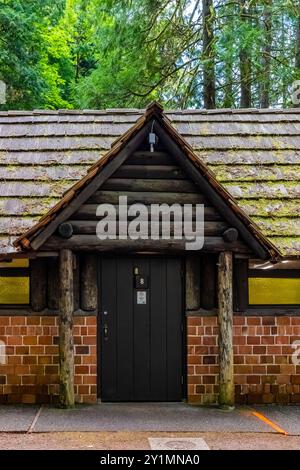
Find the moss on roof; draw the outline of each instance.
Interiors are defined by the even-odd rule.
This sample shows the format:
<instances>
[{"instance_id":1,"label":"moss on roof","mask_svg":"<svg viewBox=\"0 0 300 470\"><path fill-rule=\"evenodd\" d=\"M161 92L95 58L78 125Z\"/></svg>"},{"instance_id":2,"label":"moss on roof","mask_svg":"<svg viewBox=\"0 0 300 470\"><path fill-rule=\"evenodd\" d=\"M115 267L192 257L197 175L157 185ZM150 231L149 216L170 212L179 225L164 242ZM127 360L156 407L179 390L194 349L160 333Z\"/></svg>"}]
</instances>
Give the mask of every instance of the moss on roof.
<instances>
[{"instance_id":1,"label":"moss on roof","mask_svg":"<svg viewBox=\"0 0 300 470\"><path fill-rule=\"evenodd\" d=\"M199 156L215 174L217 178L236 199L240 205L257 224L265 235L286 255L300 255L300 109L283 110L186 110L165 112L175 127L196 150ZM12 243L29 225L55 205L64 192L85 174L87 168L99 159L115 139L129 129L145 110L120 110L68 111L0 112L0 252L13 251Z\"/></svg>"}]
</instances>

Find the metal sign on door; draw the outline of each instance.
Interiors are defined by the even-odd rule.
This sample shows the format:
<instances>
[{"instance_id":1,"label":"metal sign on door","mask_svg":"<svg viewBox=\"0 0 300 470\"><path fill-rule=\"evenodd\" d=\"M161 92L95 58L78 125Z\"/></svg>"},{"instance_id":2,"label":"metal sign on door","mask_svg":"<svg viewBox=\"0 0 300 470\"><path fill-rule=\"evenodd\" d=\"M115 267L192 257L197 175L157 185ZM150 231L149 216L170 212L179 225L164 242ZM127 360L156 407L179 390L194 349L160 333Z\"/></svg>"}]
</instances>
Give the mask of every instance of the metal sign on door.
<instances>
[{"instance_id":1,"label":"metal sign on door","mask_svg":"<svg viewBox=\"0 0 300 470\"><path fill-rule=\"evenodd\" d=\"M145 305L147 302L147 292L145 291L137 291L137 304L140 305Z\"/></svg>"}]
</instances>

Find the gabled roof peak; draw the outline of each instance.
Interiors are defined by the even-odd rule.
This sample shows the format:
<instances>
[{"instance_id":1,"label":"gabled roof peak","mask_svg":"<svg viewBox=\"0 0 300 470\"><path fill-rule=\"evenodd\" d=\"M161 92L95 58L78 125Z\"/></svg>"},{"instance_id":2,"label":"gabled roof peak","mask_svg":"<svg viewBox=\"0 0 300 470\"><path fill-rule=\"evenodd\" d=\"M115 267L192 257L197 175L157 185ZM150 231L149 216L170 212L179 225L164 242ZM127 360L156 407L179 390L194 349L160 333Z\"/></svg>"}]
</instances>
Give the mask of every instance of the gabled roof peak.
<instances>
[{"instance_id":1,"label":"gabled roof peak","mask_svg":"<svg viewBox=\"0 0 300 470\"><path fill-rule=\"evenodd\" d=\"M164 108L156 101L152 101L146 108L146 115L155 114L162 114L164 110Z\"/></svg>"},{"instance_id":2,"label":"gabled roof peak","mask_svg":"<svg viewBox=\"0 0 300 470\"><path fill-rule=\"evenodd\" d=\"M207 194L208 198L228 214L228 219L233 226L237 225L242 237L246 240L249 246L254 247L253 251L258 252L261 258L269 257L273 258L280 257L280 253L277 249L261 232L255 224L237 204L228 191L220 184L204 162L198 158L192 147L173 126L170 120L165 114L161 105L154 100L147 108L144 114L139 117L134 125L113 142L109 151L89 169L87 174L67 191L61 200L41 218L39 222L28 230L13 243L20 249L39 249L43 244L55 231L60 224L73 214L80 204L84 203L99 186L104 183L131 153L135 151L144 140L151 127L151 120L156 119L160 125L156 128L158 134L168 145L169 149L172 153L180 155L181 163L196 182Z\"/></svg>"}]
</instances>

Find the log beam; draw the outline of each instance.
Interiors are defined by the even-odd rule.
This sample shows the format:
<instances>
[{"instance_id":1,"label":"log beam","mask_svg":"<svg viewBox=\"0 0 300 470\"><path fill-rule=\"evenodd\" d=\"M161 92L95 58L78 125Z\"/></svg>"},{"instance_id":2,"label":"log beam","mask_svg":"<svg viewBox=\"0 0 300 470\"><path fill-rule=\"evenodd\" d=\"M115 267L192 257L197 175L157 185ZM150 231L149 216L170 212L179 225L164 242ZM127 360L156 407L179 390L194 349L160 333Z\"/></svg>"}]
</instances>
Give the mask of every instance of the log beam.
<instances>
[{"instance_id":1,"label":"log beam","mask_svg":"<svg viewBox=\"0 0 300 470\"><path fill-rule=\"evenodd\" d=\"M232 407L234 404L234 380L233 357L233 311L232 288L232 252L227 251L219 253L218 272L218 314L219 336L219 366L220 370L219 375L219 405L223 407Z\"/></svg>"},{"instance_id":2,"label":"log beam","mask_svg":"<svg viewBox=\"0 0 300 470\"><path fill-rule=\"evenodd\" d=\"M74 297L73 274L73 254L71 250L67 249L60 250L59 265L59 350L60 372L60 405L64 408L74 407L74 353L73 330Z\"/></svg>"},{"instance_id":3,"label":"log beam","mask_svg":"<svg viewBox=\"0 0 300 470\"><path fill-rule=\"evenodd\" d=\"M74 235L68 240L55 236L51 236L43 246L49 250L54 247L62 249L67 248L76 251L104 252L108 251L129 253L130 252L150 251L155 252L186 252L186 240L179 240L172 238L169 240L162 239L156 240L149 239L145 240L141 239L135 240L130 239L126 240L118 239L113 240L111 239L101 240L95 235ZM203 250L210 252L217 252L229 250L233 252L248 254L249 251L246 245L241 242L230 243L226 242L220 237L205 236Z\"/></svg>"}]
</instances>

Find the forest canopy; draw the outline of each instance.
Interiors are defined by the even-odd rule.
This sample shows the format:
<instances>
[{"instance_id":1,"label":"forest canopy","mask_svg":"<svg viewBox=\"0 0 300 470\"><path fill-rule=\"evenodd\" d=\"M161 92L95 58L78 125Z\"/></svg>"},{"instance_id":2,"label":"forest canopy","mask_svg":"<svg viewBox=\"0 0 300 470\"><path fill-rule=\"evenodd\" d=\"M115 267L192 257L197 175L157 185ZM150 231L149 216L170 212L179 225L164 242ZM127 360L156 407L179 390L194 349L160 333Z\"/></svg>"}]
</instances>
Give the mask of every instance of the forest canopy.
<instances>
[{"instance_id":1,"label":"forest canopy","mask_svg":"<svg viewBox=\"0 0 300 470\"><path fill-rule=\"evenodd\" d=\"M0 0L0 80L6 84L6 101L0 104L0 109L143 107L155 98L168 108L211 108L292 107L293 82L300 79L300 0Z\"/></svg>"}]
</instances>

